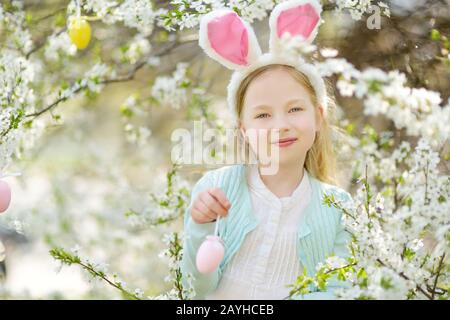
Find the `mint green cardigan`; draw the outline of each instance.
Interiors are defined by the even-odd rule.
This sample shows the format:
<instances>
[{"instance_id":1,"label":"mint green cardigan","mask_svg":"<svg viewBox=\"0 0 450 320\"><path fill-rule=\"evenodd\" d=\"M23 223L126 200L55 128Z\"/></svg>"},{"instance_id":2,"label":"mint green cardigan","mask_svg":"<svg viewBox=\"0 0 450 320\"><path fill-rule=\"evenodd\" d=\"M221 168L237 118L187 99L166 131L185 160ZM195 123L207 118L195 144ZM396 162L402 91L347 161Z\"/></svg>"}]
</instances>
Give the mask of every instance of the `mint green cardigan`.
<instances>
[{"instance_id":1,"label":"mint green cardigan","mask_svg":"<svg viewBox=\"0 0 450 320\"><path fill-rule=\"evenodd\" d=\"M239 249L247 233L253 230L259 223L257 217L253 214L251 200L246 179L246 165L238 164L209 171L195 184L191 194L190 206L185 210L184 223L183 256L180 266L183 277L183 285L188 286L186 276L189 272L194 278L192 284L196 293L193 299L205 299L206 295L214 291L218 285L225 267L232 257ZM322 182L310 175L310 179L312 190L312 198L305 212L303 223L299 224L298 235L298 256L302 265L309 276L314 276L317 264L324 261L329 256L334 254L344 258L349 255L347 245L351 238L350 233L345 230L341 221L342 213L337 209L322 203L323 194L333 194L337 200L346 201L353 201L349 193L338 187ZM209 274L202 274L198 272L195 263L197 250L207 235L214 234L215 223L198 224L191 218L190 209L197 193L213 187L222 188L232 205L226 218L219 220L218 232L225 244L225 255L217 270ZM334 292L336 288L349 286L349 284L332 278L328 283L328 291L319 291L313 284L310 288L312 293L294 298L299 300L306 299L335 299Z\"/></svg>"}]
</instances>

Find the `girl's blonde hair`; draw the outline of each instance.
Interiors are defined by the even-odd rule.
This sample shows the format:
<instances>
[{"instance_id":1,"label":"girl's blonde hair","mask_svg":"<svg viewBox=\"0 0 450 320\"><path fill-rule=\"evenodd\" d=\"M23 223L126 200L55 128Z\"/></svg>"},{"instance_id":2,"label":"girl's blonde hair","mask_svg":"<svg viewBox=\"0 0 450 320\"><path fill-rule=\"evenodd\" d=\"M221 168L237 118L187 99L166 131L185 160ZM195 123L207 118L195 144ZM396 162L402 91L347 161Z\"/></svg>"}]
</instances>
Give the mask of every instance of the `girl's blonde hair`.
<instances>
[{"instance_id":1,"label":"girl's blonde hair","mask_svg":"<svg viewBox=\"0 0 450 320\"><path fill-rule=\"evenodd\" d=\"M335 104L333 99L328 98L328 102L327 111L323 118L321 129L317 133L313 145L306 155L304 168L314 177L323 182L335 185L340 185L340 178L337 173L337 163L334 149L333 148L333 139L338 133L342 133L340 129L333 125L335 118ZM310 98L315 108L315 116L320 118L320 113L318 110L318 104L315 92L308 78L302 73L291 66L279 64L266 65L253 71L242 81L237 91L236 103L238 120L241 116L243 110L245 94L250 83L259 75L266 71L277 68L283 68L289 72L293 78L305 87L310 94Z\"/></svg>"}]
</instances>

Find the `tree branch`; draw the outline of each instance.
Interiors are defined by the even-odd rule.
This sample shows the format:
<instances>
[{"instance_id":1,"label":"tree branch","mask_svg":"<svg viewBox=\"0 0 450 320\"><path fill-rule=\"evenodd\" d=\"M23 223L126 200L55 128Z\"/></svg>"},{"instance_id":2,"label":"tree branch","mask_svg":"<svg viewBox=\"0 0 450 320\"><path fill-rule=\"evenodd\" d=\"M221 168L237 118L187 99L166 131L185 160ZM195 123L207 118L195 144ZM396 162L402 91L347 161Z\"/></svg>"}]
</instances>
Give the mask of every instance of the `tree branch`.
<instances>
[{"instance_id":1,"label":"tree branch","mask_svg":"<svg viewBox=\"0 0 450 320\"><path fill-rule=\"evenodd\" d=\"M433 301L434 300L436 288L437 287L438 279L440 275L441 270L443 266L443 262L445 257L445 252L441 257L438 266L438 268L436 276L434 280L434 284L433 286L432 293L431 297Z\"/></svg>"},{"instance_id":2,"label":"tree branch","mask_svg":"<svg viewBox=\"0 0 450 320\"><path fill-rule=\"evenodd\" d=\"M39 18L34 21L34 23L40 23L42 21L52 17L58 14L58 13L67 9L67 7L62 7L60 8L55 11L44 16Z\"/></svg>"},{"instance_id":3,"label":"tree branch","mask_svg":"<svg viewBox=\"0 0 450 320\"><path fill-rule=\"evenodd\" d=\"M57 36L66 31L66 27L62 28L55 33L51 33L45 36L37 43L35 47L33 47L30 51L25 54L26 59L30 59L29 58L32 54L36 52L43 47L46 43L47 38L51 35L53 35Z\"/></svg>"},{"instance_id":4,"label":"tree branch","mask_svg":"<svg viewBox=\"0 0 450 320\"><path fill-rule=\"evenodd\" d=\"M398 274L401 277L406 280L410 280L408 277L401 272L402 273L399 273L393 268L387 265L382 261L378 258L376 261L380 263L383 266L392 270ZM428 299L433 300L432 296L427 292L419 285L417 285L416 288L418 290L428 298Z\"/></svg>"},{"instance_id":5,"label":"tree branch","mask_svg":"<svg viewBox=\"0 0 450 320\"><path fill-rule=\"evenodd\" d=\"M137 72L144 67L147 63L148 56L135 66L131 71L124 75L113 78L105 79L99 82L99 84L107 84L114 83L125 82L133 80ZM24 115L27 117L32 117L33 119L52 109L62 102L68 99L66 97L62 97L57 99L46 107L36 112ZM187 42L173 42L172 44L160 52L153 56L159 57L168 53L173 49ZM75 94L79 92L85 88L81 87L76 89L73 93Z\"/></svg>"}]
</instances>

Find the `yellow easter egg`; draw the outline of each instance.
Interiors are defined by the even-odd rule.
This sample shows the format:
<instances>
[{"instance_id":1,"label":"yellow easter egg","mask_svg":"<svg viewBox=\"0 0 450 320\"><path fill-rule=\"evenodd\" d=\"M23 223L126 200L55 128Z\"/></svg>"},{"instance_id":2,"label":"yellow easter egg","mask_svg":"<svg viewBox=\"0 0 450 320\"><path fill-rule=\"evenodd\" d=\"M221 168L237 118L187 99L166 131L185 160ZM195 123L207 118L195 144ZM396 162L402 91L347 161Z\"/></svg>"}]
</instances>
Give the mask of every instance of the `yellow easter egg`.
<instances>
[{"instance_id":1,"label":"yellow easter egg","mask_svg":"<svg viewBox=\"0 0 450 320\"><path fill-rule=\"evenodd\" d=\"M91 29L89 23L84 18L78 17L74 17L70 19L68 30L70 38L73 44L79 49L85 49L88 45L90 41L91 37Z\"/></svg>"}]
</instances>

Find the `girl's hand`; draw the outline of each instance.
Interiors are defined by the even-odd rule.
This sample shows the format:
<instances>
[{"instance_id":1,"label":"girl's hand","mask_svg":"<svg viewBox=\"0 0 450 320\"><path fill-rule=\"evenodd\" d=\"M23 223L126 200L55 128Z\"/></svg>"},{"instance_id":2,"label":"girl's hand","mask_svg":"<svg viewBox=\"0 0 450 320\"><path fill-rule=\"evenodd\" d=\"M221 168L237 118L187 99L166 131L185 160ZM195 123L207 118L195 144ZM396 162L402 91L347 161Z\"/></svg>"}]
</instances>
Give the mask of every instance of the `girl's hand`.
<instances>
[{"instance_id":1,"label":"girl's hand","mask_svg":"<svg viewBox=\"0 0 450 320\"><path fill-rule=\"evenodd\" d=\"M213 188L199 193L193 203L191 210L191 214L192 218L196 223L201 224L212 222L214 222L218 216L222 217L226 217L231 206L231 204L228 200L224 192L219 188Z\"/></svg>"}]
</instances>

